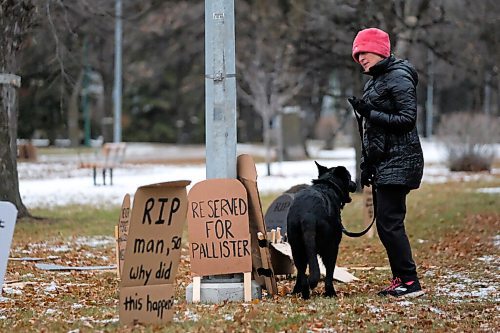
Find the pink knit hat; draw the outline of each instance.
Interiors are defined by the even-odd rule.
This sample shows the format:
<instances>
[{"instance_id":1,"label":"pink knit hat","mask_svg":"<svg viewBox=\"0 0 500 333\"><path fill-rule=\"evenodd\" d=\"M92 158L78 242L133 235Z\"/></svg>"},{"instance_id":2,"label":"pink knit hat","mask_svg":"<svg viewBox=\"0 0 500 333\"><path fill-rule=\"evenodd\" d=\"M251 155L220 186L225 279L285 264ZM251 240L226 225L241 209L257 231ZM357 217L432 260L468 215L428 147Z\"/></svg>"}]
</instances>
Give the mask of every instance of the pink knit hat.
<instances>
[{"instance_id":1,"label":"pink knit hat","mask_svg":"<svg viewBox=\"0 0 500 333\"><path fill-rule=\"evenodd\" d=\"M359 31L355 38L353 42L352 52L352 56L355 61L359 63L358 58L359 53L364 52L368 52L377 54L386 58L390 56L390 42L389 35L382 30L375 28L370 28Z\"/></svg>"}]
</instances>

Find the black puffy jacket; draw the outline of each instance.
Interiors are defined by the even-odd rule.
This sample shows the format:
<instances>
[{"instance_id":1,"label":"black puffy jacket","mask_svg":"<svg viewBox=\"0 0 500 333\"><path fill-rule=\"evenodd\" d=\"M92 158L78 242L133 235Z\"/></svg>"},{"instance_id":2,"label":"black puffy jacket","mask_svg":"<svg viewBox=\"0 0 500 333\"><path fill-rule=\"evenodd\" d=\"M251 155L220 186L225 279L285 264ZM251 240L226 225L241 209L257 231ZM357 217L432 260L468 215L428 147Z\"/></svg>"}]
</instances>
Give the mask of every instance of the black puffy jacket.
<instances>
[{"instance_id":1,"label":"black puffy jacket","mask_svg":"<svg viewBox=\"0 0 500 333\"><path fill-rule=\"evenodd\" d=\"M364 136L363 140L367 155L367 161L362 157L362 166L372 165L375 170L375 186L386 185L405 185L412 189L419 188L422 177L424 161L422 150L416 127L417 111L416 88L418 81L418 74L409 62L390 56L370 68L366 74L373 76L364 86L363 100L373 108L364 123Z\"/></svg>"}]
</instances>

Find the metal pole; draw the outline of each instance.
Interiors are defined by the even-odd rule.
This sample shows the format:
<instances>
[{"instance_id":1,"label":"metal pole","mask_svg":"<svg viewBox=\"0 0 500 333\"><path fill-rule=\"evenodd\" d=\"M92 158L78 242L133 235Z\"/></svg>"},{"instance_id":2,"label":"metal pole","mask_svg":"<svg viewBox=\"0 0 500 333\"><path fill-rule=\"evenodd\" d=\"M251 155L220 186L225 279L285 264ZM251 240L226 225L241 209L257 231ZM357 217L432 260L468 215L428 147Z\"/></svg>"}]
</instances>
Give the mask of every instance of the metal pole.
<instances>
[{"instance_id":1,"label":"metal pole","mask_svg":"<svg viewBox=\"0 0 500 333\"><path fill-rule=\"evenodd\" d=\"M234 8L234 0L205 0L205 78L206 100L206 178L236 178L236 89Z\"/></svg>"},{"instance_id":2,"label":"metal pole","mask_svg":"<svg viewBox=\"0 0 500 333\"><path fill-rule=\"evenodd\" d=\"M121 142L122 138L121 129L122 96L122 0L116 0L115 7L115 56L114 79L114 89L113 93L114 107L114 121L113 142Z\"/></svg>"}]
</instances>

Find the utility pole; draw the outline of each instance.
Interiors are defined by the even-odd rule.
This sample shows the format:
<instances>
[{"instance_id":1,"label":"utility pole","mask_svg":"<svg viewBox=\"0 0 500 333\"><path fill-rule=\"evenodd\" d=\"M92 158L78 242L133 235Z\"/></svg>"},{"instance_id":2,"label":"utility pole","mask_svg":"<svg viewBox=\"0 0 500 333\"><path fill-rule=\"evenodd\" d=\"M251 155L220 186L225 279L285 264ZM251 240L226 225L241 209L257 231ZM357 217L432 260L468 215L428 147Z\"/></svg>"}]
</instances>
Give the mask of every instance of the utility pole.
<instances>
[{"instance_id":1,"label":"utility pole","mask_svg":"<svg viewBox=\"0 0 500 333\"><path fill-rule=\"evenodd\" d=\"M236 146L237 142L236 135L236 88L234 5L234 0L205 0L205 79L206 101L206 179L217 178L236 178Z\"/></svg>"},{"instance_id":2,"label":"utility pole","mask_svg":"<svg viewBox=\"0 0 500 333\"><path fill-rule=\"evenodd\" d=\"M234 0L205 0L205 78L206 100L206 179L223 178L236 178L237 174L236 167L236 90L235 57ZM235 295L243 295L243 284L242 274L210 276L202 279L200 288L201 302L218 303L229 300L234 300ZM190 284L186 290L186 298L191 301L193 293L193 284ZM252 294L262 292L253 281L252 286Z\"/></svg>"},{"instance_id":3,"label":"utility pole","mask_svg":"<svg viewBox=\"0 0 500 333\"><path fill-rule=\"evenodd\" d=\"M114 78L114 88L113 92L114 110L114 121L113 142L122 142L121 124L122 102L122 0L116 0L115 7L115 55Z\"/></svg>"}]
</instances>

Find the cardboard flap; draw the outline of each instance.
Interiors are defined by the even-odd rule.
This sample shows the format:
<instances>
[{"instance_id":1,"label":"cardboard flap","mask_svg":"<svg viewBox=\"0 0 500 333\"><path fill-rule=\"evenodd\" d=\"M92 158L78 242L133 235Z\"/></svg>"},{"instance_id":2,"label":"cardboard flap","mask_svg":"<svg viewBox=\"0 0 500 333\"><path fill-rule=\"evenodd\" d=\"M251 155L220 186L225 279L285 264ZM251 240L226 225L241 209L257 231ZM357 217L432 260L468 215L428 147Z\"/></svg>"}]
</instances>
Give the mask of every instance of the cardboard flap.
<instances>
[{"instance_id":1,"label":"cardboard flap","mask_svg":"<svg viewBox=\"0 0 500 333\"><path fill-rule=\"evenodd\" d=\"M238 156L237 162L238 176L241 182L245 187L248 193L250 226L249 227L251 235L252 253L252 262L254 273L254 278L260 285L265 287L271 295L277 294L277 287L274 271L270 277L260 276L258 273L259 269L264 268L273 270L269 250L267 247L263 248L259 248L258 233L266 234L266 228L262 211L262 206L257 184L257 174L255 164L253 159L250 155L244 154Z\"/></svg>"},{"instance_id":2,"label":"cardboard flap","mask_svg":"<svg viewBox=\"0 0 500 333\"><path fill-rule=\"evenodd\" d=\"M119 271L121 276L123 269L123 265L127 240L129 229L131 213L131 204L130 195L126 194L124 197L121 208L119 221L118 226L118 245Z\"/></svg>"},{"instance_id":3,"label":"cardboard flap","mask_svg":"<svg viewBox=\"0 0 500 333\"><path fill-rule=\"evenodd\" d=\"M346 268L336 266L334 270L334 274L333 278L338 281L345 282L345 283L360 280L348 272ZM292 251L289 243L283 242L285 243L272 243L271 246L276 250L282 254L287 256L293 261ZM320 270L320 274L324 276L326 272L326 269L321 259L318 255L318 262Z\"/></svg>"},{"instance_id":4,"label":"cardboard flap","mask_svg":"<svg viewBox=\"0 0 500 333\"><path fill-rule=\"evenodd\" d=\"M242 154L237 157L237 173L239 178L248 179L246 180L256 181L257 179L257 173L254 161L251 155L246 154Z\"/></svg>"}]
</instances>

